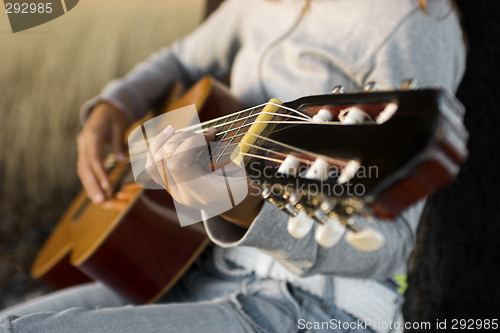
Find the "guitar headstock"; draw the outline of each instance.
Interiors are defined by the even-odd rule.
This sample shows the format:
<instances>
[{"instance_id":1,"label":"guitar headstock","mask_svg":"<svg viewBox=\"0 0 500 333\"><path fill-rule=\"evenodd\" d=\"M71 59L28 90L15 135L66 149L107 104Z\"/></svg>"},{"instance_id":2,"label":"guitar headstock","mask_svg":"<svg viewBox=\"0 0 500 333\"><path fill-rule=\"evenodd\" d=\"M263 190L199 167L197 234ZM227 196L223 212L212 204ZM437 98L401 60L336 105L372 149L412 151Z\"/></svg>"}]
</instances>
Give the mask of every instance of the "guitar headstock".
<instances>
[{"instance_id":1,"label":"guitar headstock","mask_svg":"<svg viewBox=\"0 0 500 333\"><path fill-rule=\"evenodd\" d=\"M373 230L360 230L351 218L355 215L391 220L406 208L450 182L458 174L459 168L467 156L466 142L468 135L462 121L464 110L460 103L447 92L439 88L417 89L407 82L405 90L375 91L371 85L364 93L341 94L341 89L336 89L334 94L306 97L280 105L279 101L272 101L264 108L239 143L230 158L236 163L244 164L250 177L263 188L263 197L291 215L289 230L297 239L305 236L312 226L311 218L320 224L315 237L322 246L333 246L347 227L348 231L347 240L360 250L373 250L383 245L383 238Z\"/></svg>"}]
</instances>

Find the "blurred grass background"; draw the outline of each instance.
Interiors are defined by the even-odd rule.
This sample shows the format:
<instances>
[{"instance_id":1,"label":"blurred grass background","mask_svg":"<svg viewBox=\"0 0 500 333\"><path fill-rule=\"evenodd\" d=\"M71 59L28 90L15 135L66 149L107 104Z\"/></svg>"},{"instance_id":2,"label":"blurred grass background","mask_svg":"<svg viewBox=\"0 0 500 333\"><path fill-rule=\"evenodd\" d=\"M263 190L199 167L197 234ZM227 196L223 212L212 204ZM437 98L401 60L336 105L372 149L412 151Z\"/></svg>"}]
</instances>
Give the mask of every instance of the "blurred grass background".
<instances>
[{"instance_id":1,"label":"blurred grass background","mask_svg":"<svg viewBox=\"0 0 500 333\"><path fill-rule=\"evenodd\" d=\"M3 7L0 16L0 309L49 290L29 277L30 266L38 250L62 214L81 187L76 172L76 161L77 155L75 139L81 128L79 120L79 109L83 102L98 94L101 88L112 78L123 76L133 65L161 47L170 45L174 40L192 30L203 19L205 2L201 0L86 0L80 2L73 10L55 20L23 32L13 34Z\"/></svg>"}]
</instances>

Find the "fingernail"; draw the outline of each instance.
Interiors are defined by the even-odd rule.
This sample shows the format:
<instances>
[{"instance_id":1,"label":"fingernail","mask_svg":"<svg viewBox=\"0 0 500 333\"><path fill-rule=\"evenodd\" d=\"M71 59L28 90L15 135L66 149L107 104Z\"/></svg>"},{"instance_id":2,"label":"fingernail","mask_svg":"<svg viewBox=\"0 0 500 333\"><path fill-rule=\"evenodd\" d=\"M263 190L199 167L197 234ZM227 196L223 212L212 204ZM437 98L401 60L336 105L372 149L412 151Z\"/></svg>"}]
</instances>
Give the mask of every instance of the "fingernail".
<instances>
[{"instance_id":1,"label":"fingernail","mask_svg":"<svg viewBox=\"0 0 500 333\"><path fill-rule=\"evenodd\" d=\"M163 133L168 134L170 134L176 131L175 130L171 125L167 126L163 131Z\"/></svg>"},{"instance_id":2,"label":"fingernail","mask_svg":"<svg viewBox=\"0 0 500 333\"><path fill-rule=\"evenodd\" d=\"M122 161L126 158L125 157L123 153L120 153L116 154L116 158L118 161Z\"/></svg>"},{"instance_id":3,"label":"fingernail","mask_svg":"<svg viewBox=\"0 0 500 333\"><path fill-rule=\"evenodd\" d=\"M102 194L100 193L93 195L93 202L97 204L102 202L104 198Z\"/></svg>"}]
</instances>

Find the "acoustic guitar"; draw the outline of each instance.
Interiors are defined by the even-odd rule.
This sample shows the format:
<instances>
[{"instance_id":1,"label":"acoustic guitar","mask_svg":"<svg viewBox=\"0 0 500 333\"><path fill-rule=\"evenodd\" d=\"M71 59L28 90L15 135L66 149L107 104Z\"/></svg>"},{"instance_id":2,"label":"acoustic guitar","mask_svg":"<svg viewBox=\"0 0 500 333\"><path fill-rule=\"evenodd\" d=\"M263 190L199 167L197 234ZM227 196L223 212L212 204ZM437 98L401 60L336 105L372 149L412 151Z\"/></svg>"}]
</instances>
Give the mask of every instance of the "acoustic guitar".
<instances>
[{"instance_id":1,"label":"acoustic guitar","mask_svg":"<svg viewBox=\"0 0 500 333\"><path fill-rule=\"evenodd\" d=\"M319 244L326 247L334 246L344 234L349 244L362 251L374 251L384 245L383 237L373 228L360 228L354 217L379 218L389 222L406 208L452 181L467 156L466 142L468 135L462 121L464 109L454 97L439 88L417 89L414 82L408 81L402 86L402 90L376 91L371 83L362 93L343 93L342 88L335 88L332 94L306 97L286 103L273 99L265 104L235 112L178 130L198 132L213 126L217 129L217 145L211 149L209 158L202 156L197 160L209 172L233 163L245 168L249 177L261 187L263 197L290 215L288 230L295 238L302 238L311 230L314 222L318 223L315 236ZM77 267L87 275L137 303L153 302L172 286L207 243L206 237L193 227L177 228L175 213L169 219L160 205L171 207L172 200L165 191L151 191L137 188L137 198L131 201L130 208L114 215L113 222L102 228L100 218L110 213L90 203L84 204L84 195L72 205L41 252L33 268L33 276L54 281L58 263ZM227 91L209 79L204 79L187 92L186 96L202 95L206 105L197 109L202 110L209 105L238 107L238 103ZM56 238L71 240L64 250L47 250ZM366 175L367 170L376 170L375 176ZM122 231L129 222L132 226L128 232ZM85 216L89 226L81 222Z\"/></svg>"},{"instance_id":2,"label":"acoustic guitar","mask_svg":"<svg viewBox=\"0 0 500 333\"><path fill-rule=\"evenodd\" d=\"M122 209L105 209L102 204L95 204L88 199L84 191L80 192L62 217L38 254L31 269L31 276L57 289L95 280L105 284L119 294L137 304L152 303L169 290L188 268L209 242L202 225L192 225L181 229L171 196L165 191L143 189L134 183L130 163L115 162L109 174L114 194L125 187L128 195ZM232 96L226 86L208 77L201 80L180 98L180 86L174 86L166 100L166 112L185 106L194 104L199 112L200 120L212 119L244 108L242 102ZM151 114L133 125L128 132L150 119ZM185 118L185 127L191 123L191 119Z\"/></svg>"}]
</instances>

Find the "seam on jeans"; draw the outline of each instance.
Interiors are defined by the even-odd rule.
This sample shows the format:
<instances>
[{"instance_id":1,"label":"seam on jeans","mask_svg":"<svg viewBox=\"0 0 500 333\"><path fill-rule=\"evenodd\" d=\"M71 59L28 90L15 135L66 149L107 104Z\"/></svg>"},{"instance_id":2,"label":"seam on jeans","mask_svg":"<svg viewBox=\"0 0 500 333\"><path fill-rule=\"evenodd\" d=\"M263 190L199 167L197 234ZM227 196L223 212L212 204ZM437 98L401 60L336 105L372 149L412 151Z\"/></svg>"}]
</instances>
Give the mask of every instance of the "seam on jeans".
<instances>
[{"instance_id":1,"label":"seam on jeans","mask_svg":"<svg viewBox=\"0 0 500 333\"><path fill-rule=\"evenodd\" d=\"M296 312L298 316L300 313L300 307L297 302L288 290L287 285L288 281L284 280L282 280L281 282L280 280L279 288L280 292L283 297L287 302L285 304L288 306L292 313Z\"/></svg>"},{"instance_id":2,"label":"seam on jeans","mask_svg":"<svg viewBox=\"0 0 500 333\"><path fill-rule=\"evenodd\" d=\"M248 285L255 280L251 280L253 279L248 278L243 280L240 285L240 290L242 294L247 295L249 294Z\"/></svg>"},{"instance_id":3,"label":"seam on jeans","mask_svg":"<svg viewBox=\"0 0 500 333\"><path fill-rule=\"evenodd\" d=\"M309 303L308 304L307 311L305 313L306 315L304 319L307 323L309 320L310 314L313 304L313 302L307 299L308 300L303 300Z\"/></svg>"},{"instance_id":4,"label":"seam on jeans","mask_svg":"<svg viewBox=\"0 0 500 333\"><path fill-rule=\"evenodd\" d=\"M233 307L234 307L235 311L239 313L247 323L259 332L266 333L271 333L263 328L259 325L250 317L245 313L242 306L238 300L237 299L237 294L233 294L228 297L229 300Z\"/></svg>"},{"instance_id":5,"label":"seam on jeans","mask_svg":"<svg viewBox=\"0 0 500 333\"><path fill-rule=\"evenodd\" d=\"M11 325L10 316L7 316L7 320L9 327L9 329L10 333L14 333L13 330L12 326Z\"/></svg>"},{"instance_id":6,"label":"seam on jeans","mask_svg":"<svg viewBox=\"0 0 500 333\"><path fill-rule=\"evenodd\" d=\"M294 329L294 323L296 323L301 315L301 309L296 299L292 296L287 287L287 281L283 280L279 285L279 290L286 302L284 303L286 304L290 307L292 316L293 316L291 323L288 329L288 332L294 332L298 331Z\"/></svg>"},{"instance_id":7,"label":"seam on jeans","mask_svg":"<svg viewBox=\"0 0 500 333\"><path fill-rule=\"evenodd\" d=\"M333 278L331 277L326 277L324 284L325 284L325 294L323 299L322 300L322 307L328 309L328 313L329 312L331 311L331 307L335 302L335 295L333 283Z\"/></svg>"}]
</instances>

